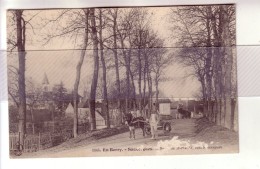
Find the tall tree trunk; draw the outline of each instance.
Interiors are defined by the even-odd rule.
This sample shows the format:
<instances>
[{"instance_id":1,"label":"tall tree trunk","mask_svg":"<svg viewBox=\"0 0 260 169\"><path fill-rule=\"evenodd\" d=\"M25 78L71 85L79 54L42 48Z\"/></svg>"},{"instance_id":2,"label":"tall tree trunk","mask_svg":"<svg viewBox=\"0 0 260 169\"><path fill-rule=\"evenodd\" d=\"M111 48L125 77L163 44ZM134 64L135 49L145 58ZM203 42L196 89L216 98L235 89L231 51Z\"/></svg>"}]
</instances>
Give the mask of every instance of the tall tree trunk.
<instances>
[{"instance_id":1,"label":"tall tree trunk","mask_svg":"<svg viewBox=\"0 0 260 169\"><path fill-rule=\"evenodd\" d=\"M126 60L125 58L126 66L126 85L127 89L126 98L126 113L128 113L129 109L128 111L129 107L130 93L131 86L130 85L130 60L129 56L130 58L130 52L128 56L127 56L125 52Z\"/></svg>"},{"instance_id":2,"label":"tall tree trunk","mask_svg":"<svg viewBox=\"0 0 260 169\"><path fill-rule=\"evenodd\" d=\"M18 77L18 83L19 105L18 115L19 114L18 130L20 134L20 144L24 145L24 137L26 133L26 98L25 79L25 58L26 54L25 47L26 36L25 33L26 29L25 26L25 22L22 15L23 11L24 10L16 10L15 12L16 18L17 38L17 42L18 58L19 62Z\"/></svg>"},{"instance_id":3,"label":"tall tree trunk","mask_svg":"<svg viewBox=\"0 0 260 169\"><path fill-rule=\"evenodd\" d=\"M225 125L226 107L225 89L225 82L226 84L225 77L225 57L223 45L223 35L224 21L223 23L224 14L221 8L221 6L219 6L219 22L218 26L219 40L219 77L220 98L220 123L223 127Z\"/></svg>"},{"instance_id":4,"label":"tall tree trunk","mask_svg":"<svg viewBox=\"0 0 260 169\"><path fill-rule=\"evenodd\" d=\"M88 17L89 13L88 9L83 9L86 18L85 19L85 28L84 39L83 46L81 52L80 58L77 65L76 70L76 78L74 84L73 100L74 106L74 115L73 132L73 136L74 138L77 137L78 133L78 99L79 101L78 94L78 90L80 79L81 73L81 69L84 59L87 46L88 42Z\"/></svg>"},{"instance_id":5,"label":"tall tree trunk","mask_svg":"<svg viewBox=\"0 0 260 169\"><path fill-rule=\"evenodd\" d=\"M130 46L128 50L128 55L126 55L127 57L126 56L127 62L127 87L128 89L127 88L128 102L128 106L131 102L131 108L133 108L135 112L136 110L136 91L134 81L133 75L131 71L131 66L132 50L132 44L131 35L129 32L128 39L129 37L129 42Z\"/></svg>"},{"instance_id":6,"label":"tall tree trunk","mask_svg":"<svg viewBox=\"0 0 260 169\"><path fill-rule=\"evenodd\" d=\"M209 116L207 109L208 108L207 97L206 88L205 79L203 78L206 78L202 75L200 75L200 81L202 89L203 99L203 112L206 117L209 118L208 116Z\"/></svg>"},{"instance_id":7,"label":"tall tree trunk","mask_svg":"<svg viewBox=\"0 0 260 169\"><path fill-rule=\"evenodd\" d=\"M232 115L231 111L231 107L232 99L231 101L232 93L232 67L233 63L232 50L231 45L232 45L231 41L231 37L229 27L228 7L229 6L224 5L222 6L220 6L220 10L223 14L223 32L222 37L224 49L224 56L226 65L225 66L225 94L224 92L225 98L225 127L229 128L230 130L233 125L233 123L231 120Z\"/></svg>"},{"instance_id":8,"label":"tall tree trunk","mask_svg":"<svg viewBox=\"0 0 260 169\"><path fill-rule=\"evenodd\" d=\"M140 114L142 114L142 90L141 86L142 74L142 70L141 55L141 50L139 46L138 51L138 86L139 94L138 101Z\"/></svg>"},{"instance_id":9,"label":"tall tree trunk","mask_svg":"<svg viewBox=\"0 0 260 169\"><path fill-rule=\"evenodd\" d=\"M211 20L211 26L213 33L213 40L214 38L213 45L214 45L213 52L213 76L214 80L215 96L215 102L216 106L215 119L216 122L219 126L221 123L222 108L222 104L221 99L222 101L221 92L222 85L221 68L221 63L220 40L220 36L222 32L220 27L222 26L217 26L217 20L216 16L212 14L212 10L210 7L209 13L209 17Z\"/></svg>"},{"instance_id":10,"label":"tall tree trunk","mask_svg":"<svg viewBox=\"0 0 260 169\"><path fill-rule=\"evenodd\" d=\"M147 74L148 84L148 115L146 116L150 117L150 113L152 109L152 96L153 98L152 94L153 90L152 92L152 78L151 73L148 67L148 71L149 70Z\"/></svg>"},{"instance_id":11,"label":"tall tree trunk","mask_svg":"<svg viewBox=\"0 0 260 169\"><path fill-rule=\"evenodd\" d=\"M146 77L147 69L147 64L148 64L146 60L145 58L144 62L145 61L144 65L143 78L143 96L142 101L143 109L146 103L146 85L147 81L146 83L147 78L146 80L147 76ZM144 109L142 117L144 115L146 118L146 113ZM145 53L145 49L144 51L144 55L146 55ZM148 56L144 56L146 57Z\"/></svg>"},{"instance_id":12,"label":"tall tree trunk","mask_svg":"<svg viewBox=\"0 0 260 169\"><path fill-rule=\"evenodd\" d=\"M127 56L126 51L125 52L123 48L123 54L125 59L123 60L125 60L126 74L126 88L127 88L125 99L126 104L126 108L125 112L128 113L129 103L130 97L129 99L130 95L130 88L131 90L130 81L130 59L131 51L130 53L129 51Z\"/></svg>"},{"instance_id":13,"label":"tall tree trunk","mask_svg":"<svg viewBox=\"0 0 260 169\"><path fill-rule=\"evenodd\" d=\"M110 128L110 122L109 109L108 105L107 88L106 71L107 71L106 66L105 57L104 59L103 42L103 38L102 40L103 33L102 28L103 30L102 26L103 22L102 17L102 9L99 9L99 23L100 21L99 36L100 52L101 61L102 65L103 75L103 97L104 101L103 102L103 106L106 117L106 124L107 128Z\"/></svg>"},{"instance_id":14,"label":"tall tree trunk","mask_svg":"<svg viewBox=\"0 0 260 169\"><path fill-rule=\"evenodd\" d=\"M149 78L148 74L149 68L148 68L149 66L147 52L148 51L144 49L144 64L143 79L143 103L145 107L147 103L147 107L149 107L149 92L148 94L148 98L146 95L146 85L148 85L150 85L146 83L149 83L149 79L147 78ZM145 113L145 117L147 117L147 115L148 117L147 112L143 112ZM149 86L148 87L148 92L149 90ZM145 109L144 111L146 111Z\"/></svg>"},{"instance_id":15,"label":"tall tree trunk","mask_svg":"<svg viewBox=\"0 0 260 169\"><path fill-rule=\"evenodd\" d=\"M32 134L35 134L35 126L34 123L35 125L34 121L33 110L33 105L31 105L30 108L31 117L32 127Z\"/></svg>"},{"instance_id":16,"label":"tall tree trunk","mask_svg":"<svg viewBox=\"0 0 260 169\"><path fill-rule=\"evenodd\" d=\"M133 93L133 103L134 109L135 111L137 106L136 99L136 89L134 81L134 76L131 70L132 69L129 69L130 79L131 79L131 83L133 90L132 95Z\"/></svg>"},{"instance_id":17,"label":"tall tree trunk","mask_svg":"<svg viewBox=\"0 0 260 169\"><path fill-rule=\"evenodd\" d=\"M155 81L156 95L156 103L155 106L157 111L159 107L158 108L159 104L158 101L159 103L159 97L158 99L159 95L159 76L160 75L156 74Z\"/></svg>"},{"instance_id":18,"label":"tall tree trunk","mask_svg":"<svg viewBox=\"0 0 260 169\"><path fill-rule=\"evenodd\" d=\"M212 122L213 120L213 113L211 107L212 89L212 69L211 71L212 63L212 50L211 45L212 47L211 40L211 34L210 19L208 16L206 20L207 38L207 46L206 50L207 52L205 68L206 80L207 88L206 86L207 94L207 105L208 105L207 109L209 116L209 118ZM208 6L207 9L207 14L210 14L211 10L211 6Z\"/></svg>"},{"instance_id":19,"label":"tall tree trunk","mask_svg":"<svg viewBox=\"0 0 260 169\"><path fill-rule=\"evenodd\" d=\"M130 63L131 49L129 49L128 54L128 56L126 51L125 49L124 38L123 40L122 34L119 33L120 41L123 55L125 64L126 74L126 87L127 89L125 97L125 113L128 113L129 104L130 88Z\"/></svg>"},{"instance_id":20,"label":"tall tree trunk","mask_svg":"<svg viewBox=\"0 0 260 169\"><path fill-rule=\"evenodd\" d=\"M117 44L117 15L118 9L115 9L115 12L112 17L113 17L113 50L115 61L116 78L116 85L118 93L118 98L117 102L118 104L118 108L120 112L120 121L122 121L122 116L123 118L121 108L121 87L120 82L119 67L118 56L117 49L118 51Z\"/></svg>"},{"instance_id":21,"label":"tall tree trunk","mask_svg":"<svg viewBox=\"0 0 260 169\"><path fill-rule=\"evenodd\" d=\"M98 42L97 31L95 15L95 9L93 8L91 9L89 9L89 14L91 25L91 36L93 43L93 49L94 67L92 81L91 85L90 98L89 102L90 108L90 112L91 130L95 130L96 128L96 124L95 109L96 91L98 79L99 63L98 46Z\"/></svg>"}]
</instances>

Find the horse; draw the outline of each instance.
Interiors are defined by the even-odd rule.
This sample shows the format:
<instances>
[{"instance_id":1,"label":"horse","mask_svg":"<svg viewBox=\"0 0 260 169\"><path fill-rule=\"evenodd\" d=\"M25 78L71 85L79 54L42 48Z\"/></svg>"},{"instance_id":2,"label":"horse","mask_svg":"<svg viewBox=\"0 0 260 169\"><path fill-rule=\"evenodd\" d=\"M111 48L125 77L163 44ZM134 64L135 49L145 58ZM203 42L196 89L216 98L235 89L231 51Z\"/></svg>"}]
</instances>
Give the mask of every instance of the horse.
<instances>
[{"instance_id":1,"label":"horse","mask_svg":"<svg viewBox=\"0 0 260 169\"><path fill-rule=\"evenodd\" d=\"M178 108L178 112L182 115L182 118L191 118L191 112L188 111L181 108Z\"/></svg>"},{"instance_id":2,"label":"horse","mask_svg":"<svg viewBox=\"0 0 260 169\"><path fill-rule=\"evenodd\" d=\"M135 138L135 128L136 128L140 127L142 130L144 138L145 136L145 123L146 123L144 118L140 116L138 117L132 117L134 116L130 113L128 113L124 115L124 120L126 125L129 126L130 135L130 139L131 139L133 135L134 140Z\"/></svg>"}]
</instances>

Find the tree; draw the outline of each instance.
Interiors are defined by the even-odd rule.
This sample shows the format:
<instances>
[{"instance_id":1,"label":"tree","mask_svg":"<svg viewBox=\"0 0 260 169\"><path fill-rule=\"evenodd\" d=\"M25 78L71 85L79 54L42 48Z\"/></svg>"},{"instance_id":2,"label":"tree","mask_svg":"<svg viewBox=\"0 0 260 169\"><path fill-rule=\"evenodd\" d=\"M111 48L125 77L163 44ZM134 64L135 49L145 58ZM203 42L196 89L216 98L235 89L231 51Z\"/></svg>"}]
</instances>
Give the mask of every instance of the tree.
<instances>
[{"instance_id":1,"label":"tree","mask_svg":"<svg viewBox=\"0 0 260 169\"><path fill-rule=\"evenodd\" d=\"M136 97L138 101L138 106L141 113L143 113L143 107L145 106L147 98L146 95L148 89L148 95L151 102L152 98L152 67L154 59L153 60L154 55L158 49L153 50L153 48L161 48L163 44L161 39L159 37L153 30L151 26L151 21L150 19L151 15L147 9L143 8L131 8L129 9L125 9L119 10L120 14L118 17L118 26L117 30L120 47L120 53L123 57L121 63L125 68L125 74L124 78L126 79L127 92L122 93L122 86L121 88L121 92L125 97L125 112L128 112L129 101L134 100L134 110L136 105L135 101ZM137 80L138 92L138 99L136 93L135 84Z\"/></svg>"},{"instance_id":2,"label":"tree","mask_svg":"<svg viewBox=\"0 0 260 169\"><path fill-rule=\"evenodd\" d=\"M183 47L178 51L177 60L185 66L192 67L195 73L194 74L197 78L201 84L203 98L205 109L207 109L207 102L208 98L211 98L211 77L212 75L211 70L212 64L211 48L206 48L206 46L211 47L211 38L210 40L211 34L209 24L209 17L207 17L207 13L208 7L204 6L193 6L191 7L181 7L176 9L172 9L173 17L172 15L173 22L177 22L181 24L181 26L176 24L173 29L178 35L178 45Z\"/></svg>"},{"instance_id":3,"label":"tree","mask_svg":"<svg viewBox=\"0 0 260 169\"><path fill-rule=\"evenodd\" d=\"M93 55L94 65L92 79L90 95L90 100L89 100L91 119L90 121L91 125L91 130L95 130L96 128L95 111L95 107L96 93L98 77L99 65L99 61L98 46L99 40L98 42L97 30L95 14L95 9L94 8L90 8L89 11L91 34L91 38L93 42Z\"/></svg>"},{"instance_id":4,"label":"tree","mask_svg":"<svg viewBox=\"0 0 260 169\"><path fill-rule=\"evenodd\" d=\"M145 95L145 92L142 92L142 79L144 80L143 85L145 91L146 81L145 70L146 67L144 61L144 56L143 49L147 48L149 43L150 43L150 36L151 29L150 25L151 21L150 20L150 16L148 10L144 8L135 8L134 10L135 14L135 18L133 35L132 42L136 49L137 54L137 67L138 77L137 84L138 82L139 99L138 97L139 109L139 110L142 115L143 105L143 99Z\"/></svg>"},{"instance_id":5,"label":"tree","mask_svg":"<svg viewBox=\"0 0 260 169\"><path fill-rule=\"evenodd\" d=\"M153 65L152 69L155 75L154 80L156 91L156 103L158 107L159 86L159 82L161 81L161 77L163 74L164 69L170 64L171 64L172 60L172 56L166 54L167 51L163 48L157 48L153 56L154 58Z\"/></svg>"},{"instance_id":6,"label":"tree","mask_svg":"<svg viewBox=\"0 0 260 169\"><path fill-rule=\"evenodd\" d=\"M172 23L179 23L173 26L173 31L178 35L177 44L183 48L179 50L177 57L180 63L186 66L192 67L195 71L195 75L201 83L204 106L204 110L209 120L215 121L215 122L226 126L226 115L230 116L230 108L231 102L229 99L233 92L235 83L233 79L233 58L234 56L232 52L231 46L235 44L235 40L234 27L235 23L234 16L234 6L230 5L218 5L214 6L203 6L181 7L172 10ZM212 112L212 99L214 99L214 103L217 108L216 112Z\"/></svg>"},{"instance_id":7,"label":"tree","mask_svg":"<svg viewBox=\"0 0 260 169\"><path fill-rule=\"evenodd\" d=\"M113 32L113 50L115 63L116 77L116 84L118 92L118 106L120 110L121 91L120 82L119 70L118 55L117 49L118 51L117 42L117 24L118 10L117 8L113 8L115 9L110 10L110 13L112 17L112 22L113 22L112 26ZM113 10L113 12L111 11Z\"/></svg>"},{"instance_id":8,"label":"tree","mask_svg":"<svg viewBox=\"0 0 260 169\"><path fill-rule=\"evenodd\" d=\"M17 77L15 75L11 85L13 87L8 87L8 90L9 94L12 98L18 108L18 131L20 134L20 144L22 144L23 145L26 132L26 87L25 80L26 52L26 48L27 36L28 32L27 32L29 25L33 31L33 28L30 22L38 13L29 18L24 13L26 12L23 10L12 10L7 14L10 19L11 23L8 23L8 28L9 27L11 31L7 41L9 53L8 57L11 57L12 54L14 54L13 51L14 49L17 53L18 61L17 66L11 67L13 66L9 66L9 71L11 70L13 73L17 73ZM17 88L17 93L13 89ZM11 88L14 87L16 88Z\"/></svg>"},{"instance_id":9,"label":"tree","mask_svg":"<svg viewBox=\"0 0 260 169\"><path fill-rule=\"evenodd\" d=\"M30 80L26 80L26 88L27 86L26 97L27 105L30 111L32 123L33 134L35 134L35 130L34 117L34 113L33 113L36 106L41 100L42 102L42 91L40 87L34 82L32 78L28 79Z\"/></svg>"},{"instance_id":10,"label":"tree","mask_svg":"<svg viewBox=\"0 0 260 169\"><path fill-rule=\"evenodd\" d=\"M73 130L73 134L74 138L77 137L78 133L78 99L79 101L78 95L78 91L80 79L81 73L81 69L84 59L86 51L87 46L88 44L89 26L88 19L89 21L89 10L87 9L83 9L85 16L85 21L84 19L85 27L85 31L83 37L84 35L83 46L81 52L80 58L77 65L76 70L76 78L74 84L73 100L74 106L74 117Z\"/></svg>"},{"instance_id":11,"label":"tree","mask_svg":"<svg viewBox=\"0 0 260 169\"><path fill-rule=\"evenodd\" d=\"M100 54L102 66L102 71L103 75L102 77L103 97L103 101L104 113L106 116L106 122L107 128L110 128L110 120L109 113L108 100L107 83L107 71L106 62L104 56L104 52L103 35L103 25L104 27L103 19L103 15L102 17L103 12L102 9L99 9L99 38ZM115 55L117 55L116 53Z\"/></svg>"},{"instance_id":12,"label":"tree","mask_svg":"<svg viewBox=\"0 0 260 169\"><path fill-rule=\"evenodd\" d=\"M25 80L25 62L26 52L25 48L26 38L26 25L25 21L23 17L23 10L17 10L15 11L16 21L16 26L17 32L16 41L18 56L19 63L18 72L18 85L19 105L19 119L18 130L20 134L20 141L23 146L24 141L24 137L26 133L26 99Z\"/></svg>"},{"instance_id":13,"label":"tree","mask_svg":"<svg viewBox=\"0 0 260 169\"><path fill-rule=\"evenodd\" d=\"M14 66L8 65L8 93L11 99L9 99L9 101L14 103L17 108L19 108L19 98L18 91L19 87L18 78L18 68L17 68Z\"/></svg>"},{"instance_id":14,"label":"tree","mask_svg":"<svg viewBox=\"0 0 260 169\"><path fill-rule=\"evenodd\" d=\"M230 19L229 20L228 6L226 5L222 5L224 6L220 6L220 12L221 12L223 16L222 19L223 33L221 38L222 40L223 51L225 60L226 60L225 69L225 106L225 113L224 126L228 128L232 128L233 127L233 123L231 120L231 116L234 116L231 114L232 94L232 69L233 61L232 50L231 46L232 46L231 38L231 34L229 29Z\"/></svg>"},{"instance_id":15,"label":"tree","mask_svg":"<svg viewBox=\"0 0 260 169\"><path fill-rule=\"evenodd\" d=\"M61 114L65 111L66 103L67 94L67 90L64 86L63 82L61 80L60 84L55 85L55 87L53 89L53 98L55 105L57 111Z\"/></svg>"},{"instance_id":16,"label":"tree","mask_svg":"<svg viewBox=\"0 0 260 169\"><path fill-rule=\"evenodd\" d=\"M79 87L81 79L81 71L87 48L89 44L89 9L64 9L66 10L61 10L54 18L48 17L45 22L44 25L44 29L48 29L54 26L56 31L48 32L45 37L44 40L44 44L45 44L49 43L52 39L57 38L62 38L67 39L65 38L70 37L70 41L74 41L74 47L79 46L81 50L80 55L80 57L76 67L76 76L74 84L73 95L74 116L73 129L73 136L77 138L78 132L78 117ZM66 21L66 23L64 26L64 21Z\"/></svg>"},{"instance_id":17,"label":"tree","mask_svg":"<svg viewBox=\"0 0 260 169\"><path fill-rule=\"evenodd\" d=\"M125 10L121 12L121 16L120 14L118 21L119 19L116 29L118 34L119 40L120 45L123 57L125 69L126 69L125 75L126 73L126 88L127 92L121 95L125 96L125 113L128 113L129 111L129 102L131 99L135 101L135 88L133 76L131 76L132 78L132 86L130 82L131 68L131 64L132 52L133 44L131 38L132 40L132 32L134 28L134 10L132 9L128 10ZM127 41L129 46L126 45ZM130 90L131 87L134 90ZM134 107L136 104L137 103L134 103ZM131 92L133 96L129 96L131 95ZM127 48L128 46L128 50Z\"/></svg>"}]
</instances>

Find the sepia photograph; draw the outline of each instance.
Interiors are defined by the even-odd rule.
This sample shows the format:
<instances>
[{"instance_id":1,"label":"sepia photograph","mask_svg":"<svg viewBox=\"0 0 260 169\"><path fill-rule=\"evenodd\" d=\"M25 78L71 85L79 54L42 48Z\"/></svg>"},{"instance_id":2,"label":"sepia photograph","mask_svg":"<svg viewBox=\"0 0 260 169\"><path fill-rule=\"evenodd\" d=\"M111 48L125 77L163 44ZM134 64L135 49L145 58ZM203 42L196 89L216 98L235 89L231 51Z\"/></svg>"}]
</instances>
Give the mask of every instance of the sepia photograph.
<instances>
[{"instance_id":1,"label":"sepia photograph","mask_svg":"<svg viewBox=\"0 0 260 169\"><path fill-rule=\"evenodd\" d=\"M119 7L55 9L8 9L7 14L7 53L9 132L9 146L10 158L39 158L74 157L172 155L221 154L239 153L239 145L237 77L236 30L236 4L209 5L168 6L138 7Z\"/></svg>"}]
</instances>

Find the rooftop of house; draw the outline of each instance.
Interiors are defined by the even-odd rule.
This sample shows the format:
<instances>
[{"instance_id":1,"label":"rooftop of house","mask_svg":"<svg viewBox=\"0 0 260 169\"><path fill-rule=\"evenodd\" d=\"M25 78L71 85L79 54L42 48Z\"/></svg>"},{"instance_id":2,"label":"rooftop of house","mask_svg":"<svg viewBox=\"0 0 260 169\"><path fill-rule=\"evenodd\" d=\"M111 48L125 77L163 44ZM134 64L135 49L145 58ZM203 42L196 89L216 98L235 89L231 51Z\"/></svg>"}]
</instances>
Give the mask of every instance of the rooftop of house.
<instances>
[{"instance_id":1,"label":"rooftop of house","mask_svg":"<svg viewBox=\"0 0 260 169\"><path fill-rule=\"evenodd\" d=\"M168 98L158 98L158 103L172 103L172 101Z\"/></svg>"},{"instance_id":2,"label":"rooftop of house","mask_svg":"<svg viewBox=\"0 0 260 169\"><path fill-rule=\"evenodd\" d=\"M79 102L78 107L79 108L89 108L89 100L85 101L83 101ZM96 108L101 108L102 107L102 103L100 102L96 102L95 105Z\"/></svg>"},{"instance_id":3,"label":"rooftop of house","mask_svg":"<svg viewBox=\"0 0 260 169\"><path fill-rule=\"evenodd\" d=\"M78 108L87 108L88 110L89 106L88 102L80 102L78 106ZM106 115L102 113L102 110L101 111L97 109L96 109L96 113L97 113L103 117ZM96 108L100 108L102 109L102 103L96 103ZM72 104L68 104L67 108L70 106L74 107L74 105Z\"/></svg>"}]
</instances>

